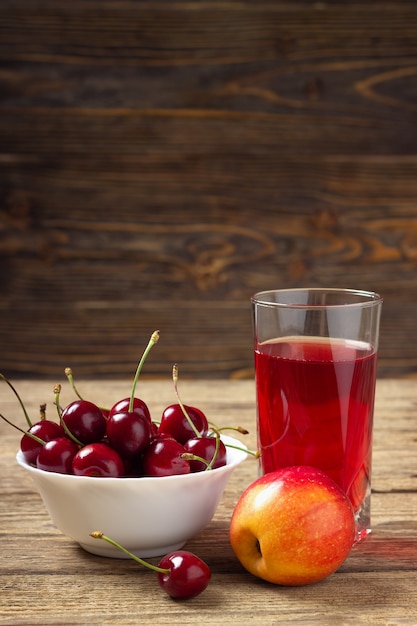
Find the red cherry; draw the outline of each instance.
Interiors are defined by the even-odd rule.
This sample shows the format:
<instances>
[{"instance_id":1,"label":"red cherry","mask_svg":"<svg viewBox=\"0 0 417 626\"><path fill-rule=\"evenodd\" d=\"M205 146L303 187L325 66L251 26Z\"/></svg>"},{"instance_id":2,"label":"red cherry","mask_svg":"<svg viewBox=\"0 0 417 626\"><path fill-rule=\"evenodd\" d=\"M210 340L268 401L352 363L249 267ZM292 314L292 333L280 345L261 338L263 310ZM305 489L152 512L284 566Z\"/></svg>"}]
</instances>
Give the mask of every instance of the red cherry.
<instances>
[{"instance_id":1,"label":"red cherry","mask_svg":"<svg viewBox=\"0 0 417 626\"><path fill-rule=\"evenodd\" d=\"M62 412L61 419L70 432L76 439L85 444L101 440L106 431L106 420L100 408L91 402L84 400L76 400L69 404Z\"/></svg>"},{"instance_id":2,"label":"red cherry","mask_svg":"<svg viewBox=\"0 0 417 626\"><path fill-rule=\"evenodd\" d=\"M79 476L102 477L111 477L118 478L123 476L125 470L123 462L119 454L108 445L104 443L97 442L88 444L79 450L75 455L72 462L72 469L74 474Z\"/></svg>"},{"instance_id":3,"label":"red cherry","mask_svg":"<svg viewBox=\"0 0 417 626\"><path fill-rule=\"evenodd\" d=\"M72 474L72 461L79 448L79 446L69 439L65 437L62 437L46 442L40 451L36 463L37 468L47 471L65 474Z\"/></svg>"},{"instance_id":4,"label":"red cherry","mask_svg":"<svg viewBox=\"0 0 417 626\"><path fill-rule=\"evenodd\" d=\"M184 445L186 452L196 455L206 460L208 464L213 463L209 466L213 469L226 465L227 457L227 452L226 447L222 441L218 438L218 444L216 442L217 436L204 436L202 437L195 437L188 440ZM189 460L191 472L197 472L207 470L207 466L204 462L197 459ZM219 446L216 453L216 446ZM216 457L212 463L214 455Z\"/></svg>"},{"instance_id":5,"label":"red cherry","mask_svg":"<svg viewBox=\"0 0 417 626\"><path fill-rule=\"evenodd\" d=\"M151 419L150 412L148 407L144 401L138 398L134 397L133 401L133 405L132 412L144 417L151 423ZM118 401L113 406L108 413L108 417L112 416L113 414L118 413L129 412L131 398L129 397Z\"/></svg>"},{"instance_id":6,"label":"red cherry","mask_svg":"<svg viewBox=\"0 0 417 626\"><path fill-rule=\"evenodd\" d=\"M149 442L151 437L151 422L145 417L133 412L124 411L110 415L107 421L107 437L110 444L121 456L124 459L129 459L140 454L145 449Z\"/></svg>"},{"instance_id":7,"label":"red cherry","mask_svg":"<svg viewBox=\"0 0 417 626\"><path fill-rule=\"evenodd\" d=\"M50 420L44 419L30 426L28 432L34 435L40 439L45 443L48 441L65 436L65 432L62 426L59 424ZM20 448L25 459L30 465L36 465L36 462L38 455L44 444L37 441L25 433L20 440Z\"/></svg>"},{"instance_id":8,"label":"red cherry","mask_svg":"<svg viewBox=\"0 0 417 626\"><path fill-rule=\"evenodd\" d=\"M196 596L206 589L209 583L211 577L211 573L207 564L194 554L185 550L180 550L171 553L163 557L158 566L163 569L169 570L168 573L157 572L157 576L159 584L164 591L174 599L189 599Z\"/></svg>"},{"instance_id":9,"label":"red cherry","mask_svg":"<svg viewBox=\"0 0 417 626\"><path fill-rule=\"evenodd\" d=\"M207 564L194 554L188 551L180 550L170 553L163 557L158 566L152 564L135 555L111 538L107 536L101 531L93 531L89 535L96 539L102 539L122 552L143 566L157 572L158 583L163 590L174 599L183 600L195 597L206 589L210 581L211 573Z\"/></svg>"},{"instance_id":10,"label":"red cherry","mask_svg":"<svg viewBox=\"0 0 417 626\"><path fill-rule=\"evenodd\" d=\"M208 424L207 419L203 413L197 408L184 405L185 410L195 427L193 428L183 411L180 404L174 404L165 408L162 415L160 424L158 429L160 433L166 433L172 435L179 443L184 444L190 438L196 436L196 432L204 435L208 430Z\"/></svg>"},{"instance_id":11,"label":"red cherry","mask_svg":"<svg viewBox=\"0 0 417 626\"><path fill-rule=\"evenodd\" d=\"M185 453L184 447L174 439L170 438L163 434L162 437L157 436L152 439L143 454L142 461L142 465L143 475L148 476L160 477L173 475L186 474L190 473L190 465L188 461L180 456Z\"/></svg>"}]
</instances>

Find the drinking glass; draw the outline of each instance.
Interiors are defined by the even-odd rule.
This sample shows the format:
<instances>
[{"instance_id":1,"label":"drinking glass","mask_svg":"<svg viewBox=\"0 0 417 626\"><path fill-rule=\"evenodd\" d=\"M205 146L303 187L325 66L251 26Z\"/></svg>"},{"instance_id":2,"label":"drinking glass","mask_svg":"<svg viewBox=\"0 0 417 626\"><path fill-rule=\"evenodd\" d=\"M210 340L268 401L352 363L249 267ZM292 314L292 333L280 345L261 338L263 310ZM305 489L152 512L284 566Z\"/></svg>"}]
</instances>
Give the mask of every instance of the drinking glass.
<instances>
[{"instance_id":1,"label":"drinking glass","mask_svg":"<svg viewBox=\"0 0 417 626\"><path fill-rule=\"evenodd\" d=\"M332 478L348 495L355 513L358 541L371 531L370 512L372 438L379 330L382 300L378 293L350 289L300 288L258 292L252 298L257 408L257 435L260 452L260 473L264 474L286 466L309 465L320 469Z\"/></svg>"}]
</instances>

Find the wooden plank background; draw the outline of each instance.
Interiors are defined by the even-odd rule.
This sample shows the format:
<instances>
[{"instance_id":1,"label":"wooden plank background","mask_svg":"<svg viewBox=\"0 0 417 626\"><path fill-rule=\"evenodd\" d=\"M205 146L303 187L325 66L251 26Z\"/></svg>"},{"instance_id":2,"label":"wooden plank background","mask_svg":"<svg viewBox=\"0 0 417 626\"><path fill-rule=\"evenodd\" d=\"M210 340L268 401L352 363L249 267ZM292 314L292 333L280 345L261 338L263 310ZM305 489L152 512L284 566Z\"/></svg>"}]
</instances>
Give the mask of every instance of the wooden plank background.
<instances>
[{"instance_id":1,"label":"wooden plank background","mask_svg":"<svg viewBox=\"0 0 417 626\"><path fill-rule=\"evenodd\" d=\"M0 17L0 370L10 376L59 376L67 365L80 377L129 377L153 329L160 328L162 337L143 370L145 376L170 376L172 364L179 361L181 377L252 377L252 348L249 297L257 290L295 286L339 286L377 290L384 296L379 375L417 377L416 289L417 285L417 7L416 1L319 2L246 2L59 0L1 0Z\"/></svg>"}]
</instances>

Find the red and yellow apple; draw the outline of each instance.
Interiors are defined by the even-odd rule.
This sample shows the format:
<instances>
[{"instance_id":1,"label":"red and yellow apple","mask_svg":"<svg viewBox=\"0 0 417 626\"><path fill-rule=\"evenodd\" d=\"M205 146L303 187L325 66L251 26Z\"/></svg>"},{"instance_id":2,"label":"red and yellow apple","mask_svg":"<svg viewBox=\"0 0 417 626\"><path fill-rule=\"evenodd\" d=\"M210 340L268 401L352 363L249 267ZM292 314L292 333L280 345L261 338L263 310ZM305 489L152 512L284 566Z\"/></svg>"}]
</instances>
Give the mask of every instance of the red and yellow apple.
<instances>
[{"instance_id":1,"label":"red and yellow apple","mask_svg":"<svg viewBox=\"0 0 417 626\"><path fill-rule=\"evenodd\" d=\"M327 577L339 568L349 554L355 539L355 522L353 510L349 499L336 483L320 470L305 465L285 468L265 474L247 487L240 497L233 512L230 525L230 540L233 551L245 569L254 575L272 583L283 585L301 585L317 582Z\"/></svg>"}]
</instances>

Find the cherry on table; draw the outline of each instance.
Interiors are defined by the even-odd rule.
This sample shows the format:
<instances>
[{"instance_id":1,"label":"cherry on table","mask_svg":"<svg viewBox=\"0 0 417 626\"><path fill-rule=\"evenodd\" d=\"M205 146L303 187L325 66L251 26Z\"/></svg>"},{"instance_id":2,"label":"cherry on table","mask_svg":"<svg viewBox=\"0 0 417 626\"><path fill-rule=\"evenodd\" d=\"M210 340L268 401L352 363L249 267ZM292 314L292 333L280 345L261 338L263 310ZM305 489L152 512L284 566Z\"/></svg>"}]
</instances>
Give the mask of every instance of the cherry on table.
<instances>
[{"instance_id":1,"label":"cherry on table","mask_svg":"<svg viewBox=\"0 0 417 626\"><path fill-rule=\"evenodd\" d=\"M189 599L196 596L206 589L210 581L211 573L208 565L193 553L183 550L178 550L163 557L157 567L168 570L167 572L158 572L157 576L159 584L164 591L174 599Z\"/></svg>"},{"instance_id":2,"label":"cherry on table","mask_svg":"<svg viewBox=\"0 0 417 626\"><path fill-rule=\"evenodd\" d=\"M156 572L159 585L171 598L178 600L184 600L192 598L196 596L205 590L209 583L211 578L211 572L207 564L193 553L185 550L180 550L174 551L164 556L161 560L158 565L154 565L135 555L111 538L107 536L101 531L93 531L89 535L96 539L101 539L118 549L140 564Z\"/></svg>"}]
</instances>

